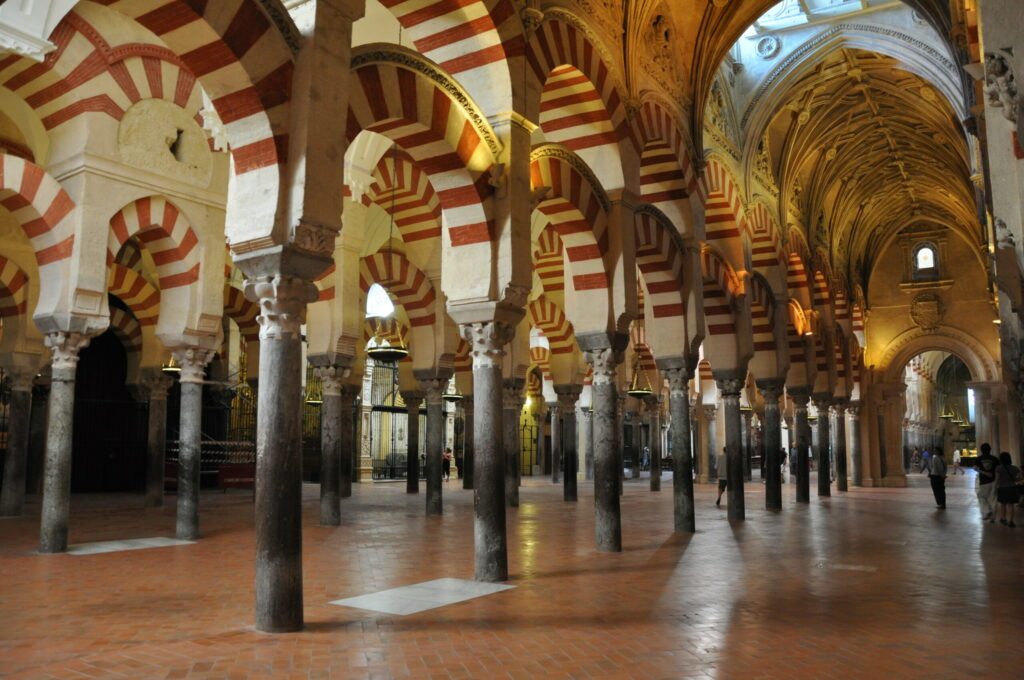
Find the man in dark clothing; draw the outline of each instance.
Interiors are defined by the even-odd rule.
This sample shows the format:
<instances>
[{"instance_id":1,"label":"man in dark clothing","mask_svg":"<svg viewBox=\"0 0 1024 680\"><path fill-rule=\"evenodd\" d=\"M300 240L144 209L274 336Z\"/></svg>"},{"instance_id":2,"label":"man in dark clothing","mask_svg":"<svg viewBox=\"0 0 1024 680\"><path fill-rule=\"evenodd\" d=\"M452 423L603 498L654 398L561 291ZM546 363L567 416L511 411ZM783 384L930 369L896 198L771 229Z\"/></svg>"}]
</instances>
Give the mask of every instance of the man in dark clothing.
<instances>
[{"instance_id":1,"label":"man in dark clothing","mask_svg":"<svg viewBox=\"0 0 1024 680\"><path fill-rule=\"evenodd\" d=\"M998 461L991 453L991 447L989 443L983 443L981 447L981 454L977 459L975 466L977 473L977 481L976 492L980 510L983 516L983 521L994 523L994 514L996 503L996 496L995 473Z\"/></svg>"}]
</instances>

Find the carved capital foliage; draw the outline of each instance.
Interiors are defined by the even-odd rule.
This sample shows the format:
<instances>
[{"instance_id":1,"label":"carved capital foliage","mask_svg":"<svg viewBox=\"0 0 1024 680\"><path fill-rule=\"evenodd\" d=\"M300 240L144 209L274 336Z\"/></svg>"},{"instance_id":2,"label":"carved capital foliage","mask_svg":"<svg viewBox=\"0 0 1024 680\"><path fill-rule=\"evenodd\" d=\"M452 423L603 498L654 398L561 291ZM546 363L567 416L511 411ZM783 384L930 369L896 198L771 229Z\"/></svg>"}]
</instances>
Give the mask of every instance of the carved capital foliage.
<instances>
[{"instance_id":1,"label":"carved capital foliage","mask_svg":"<svg viewBox=\"0 0 1024 680\"><path fill-rule=\"evenodd\" d=\"M52 351L51 364L53 371L68 371L73 373L77 366L80 350L87 346L90 339L88 335L75 332L57 332L47 334L44 338L44 344Z\"/></svg>"},{"instance_id":2,"label":"carved capital foliage","mask_svg":"<svg viewBox=\"0 0 1024 680\"><path fill-rule=\"evenodd\" d=\"M173 384L173 378L163 374L150 374L144 376L140 382L140 386L144 394L149 401L159 401L166 400L168 391Z\"/></svg>"},{"instance_id":3,"label":"carved capital foliage","mask_svg":"<svg viewBox=\"0 0 1024 680\"><path fill-rule=\"evenodd\" d=\"M734 398L738 400L740 394L745 384L743 380L738 378L725 378L723 379L716 379L716 386L723 399L729 399Z\"/></svg>"},{"instance_id":4,"label":"carved capital foliage","mask_svg":"<svg viewBox=\"0 0 1024 680\"><path fill-rule=\"evenodd\" d=\"M321 381L324 396L341 396L342 390L345 384L345 380L350 376L351 372L350 368L338 366L322 366L314 369L316 375Z\"/></svg>"},{"instance_id":5,"label":"carved capital foliage","mask_svg":"<svg viewBox=\"0 0 1024 680\"><path fill-rule=\"evenodd\" d=\"M336 235L336 230L326 225L315 223L308 220L301 220L294 228L292 239L292 243L295 248L305 252L328 257L333 255Z\"/></svg>"},{"instance_id":6,"label":"carved capital foliage","mask_svg":"<svg viewBox=\"0 0 1024 680\"><path fill-rule=\"evenodd\" d=\"M277 275L258 278L246 282L246 296L259 302L260 314L257 319L260 325L260 339L298 339L305 319L306 306L317 299L317 289L312 283L297 278Z\"/></svg>"},{"instance_id":7,"label":"carved capital foliage","mask_svg":"<svg viewBox=\"0 0 1024 680\"><path fill-rule=\"evenodd\" d=\"M448 379L437 377L431 378L419 379L418 384L421 390L425 395L425 400L428 405L437 405L442 403L442 396L448 383Z\"/></svg>"},{"instance_id":8,"label":"carved capital foliage","mask_svg":"<svg viewBox=\"0 0 1024 680\"><path fill-rule=\"evenodd\" d=\"M679 397L684 398L688 397L689 386L689 382L693 377L694 371L686 367L661 369L662 373L668 381L669 385L670 393L673 398Z\"/></svg>"},{"instance_id":9,"label":"carved capital foliage","mask_svg":"<svg viewBox=\"0 0 1024 680\"><path fill-rule=\"evenodd\" d=\"M497 321L464 324L460 325L460 332L462 336L470 345L469 353L472 358L474 368L491 368L500 367L504 353L503 347L512 340L515 334L515 326L508 323Z\"/></svg>"},{"instance_id":10,"label":"carved capital foliage","mask_svg":"<svg viewBox=\"0 0 1024 680\"><path fill-rule=\"evenodd\" d=\"M216 353L212 350L203 349L194 347L185 347L173 350L173 355L180 367L179 382L184 383L203 383L205 374L205 368Z\"/></svg>"},{"instance_id":11,"label":"carved capital foliage","mask_svg":"<svg viewBox=\"0 0 1024 680\"><path fill-rule=\"evenodd\" d=\"M584 360L593 368L593 385L615 384L616 374L616 367L623 361L623 353L609 347L592 349L584 352Z\"/></svg>"},{"instance_id":12,"label":"carved capital foliage","mask_svg":"<svg viewBox=\"0 0 1024 680\"><path fill-rule=\"evenodd\" d=\"M1001 109L1002 115L1015 126L1019 128L1024 107L1024 98L1019 93L1013 69L1009 61L1002 55L990 52L985 54L985 89L988 105L994 108Z\"/></svg>"}]
</instances>

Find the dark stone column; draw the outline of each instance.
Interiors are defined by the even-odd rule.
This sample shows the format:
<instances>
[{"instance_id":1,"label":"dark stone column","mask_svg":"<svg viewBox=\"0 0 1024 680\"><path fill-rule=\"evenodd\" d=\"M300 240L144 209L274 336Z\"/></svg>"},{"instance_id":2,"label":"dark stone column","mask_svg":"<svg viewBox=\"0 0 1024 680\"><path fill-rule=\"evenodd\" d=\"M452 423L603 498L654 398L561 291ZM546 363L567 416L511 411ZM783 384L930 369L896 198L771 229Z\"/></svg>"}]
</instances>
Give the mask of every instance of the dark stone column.
<instances>
[{"instance_id":1,"label":"dark stone column","mask_svg":"<svg viewBox=\"0 0 1024 680\"><path fill-rule=\"evenodd\" d=\"M427 414L425 446L426 482L426 515L443 515L443 503L442 492L443 480L442 463L444 443L444 426L445 418L442 395L450 378L450 372L446 374L430 369L426 372L417 371L416 376L425 395Z\"/></svg>"},{"instance_id":2,"label":"dark stone column","mask_svg":"<svg viewBox=\"0 0 1024 680\"><path fill-rule=\"evenodd\" d=\"M23 514L27 480L28 447L32 404L32 390L35 373L33 366L22 366L8 370L11 390L7 424L7 441L3 472L3 485L0 494L0 516L8 517L19 516ZM32 357L37 361L39 357Z\"/></svg>"},{"instance_id":3,"label":"dark stone column","mask_svg":"<svg viewBox=\"0 0 1024 680\"><path fill-rule=\"evenodd\" d=\"M322 385L323 398L321 410L320 513L320 524L326 526L340 526L340 492L343 443L341 435L342 422L346 416L342 408L341 393L343 382L350 372L345 367L326 366L315 369ZM351 412L347 416L351 422Z\"/></svg>"},{"instance_id":4,"label":"dark stone column","mask_svg":"<svg viewBox=\"0 0 1024 680\"><path fill-rule=\"evenodd\" d=\"M560 406L558 402L549 402L547 406L550 418L551 430L551 480L553 484L559 483L561 477L562 459L562 438L560 418Z\"/></svg>"},{"instance_id":5,"label":"dark stone column","mask_svg":"<svg viewBox=\"0 0 1024 680\"><path fill-rule=\"evenodd\" d=\"M744 484L744 460L742 448L742 426L740 408L740 393L744 386L744 382L738 371L724 371L715 376L718 389L724 410L725 423L726 477L728 481L728 517L730 521L743 521L745 517ZM718 471L721 478L722 471Z\"/></svg>"},{"instance_id":6,"label":"dark stone column","mask_svg":"<svg viewBox=\"0 0 1024 680\"><path fill-rule=\"evenodd\" d=\"M57 332L46 335L44 341L51 351L51 385L48 414L45 465L40 536L40 553L66 552L69 515L75 380L79 351L88 344L90 338L78 333Z\"/></svg>"},{"instance_id":7,"label":"dark stone column","mask_svg":"<svg viewBox=\"0 0 1024 680\"><path fill-rule=\"evenodd\" d=\"M301 325L304 321L307 304L317 299L317 288L308 281L291 276L267 275L246 281L246 296L259 302L260 348L257 435L257 463L255 509L256 554L255 567L255 628L264 632L284 632L300 630L303 624L301 494L301 397L302 355Z\"/></svg>"},{"instance_id":8,"label":"dark stone column","mask_svg":"<svg viewBox=\"0 0 1024 680\"><path fill-rule=\"evenodd\" d=\"M617 489L620 496L624 494L624 425L626 420L625 405L626 395L618 392L618 388L616 385L616 400L614 442L614 447L616 459L617 480Z\"/></svg>"},{"instance_id":9,"label":"dark stone column","mask_svg":"<svg viewBox=\"0 0 1024 680\"><path fill-rule=\"evenodd\" d=\"M339 460L339 494L342 499L351 497L353 483L359 482L360 441L357 430L355 406L357 397L361 389L359 385L343 384L340 389L339 397L340 425L338 434L340 451Z\"/></svg>"},{"instance_id":10,"label":"dark stone column","mask_svg":"<svg viewBox=\"0 0 1024 680\"><path fill-rule=\"evenodd\" d=\"M701 459L701 470L699 479L701 483L713 483L717 477L724 475L724 471L712 469L712 465L718 458L717 427L716 428L717 404L702 404L704 418L701 427L703 439L700 455Z\"/></svg>"},{"instance_id":11,"label":"dark stone column","mask_svg":"<svg viewBox=\"0 0 1024 680\"><path fill-rule=\"evenodd\" d=\"M654 492L661 490L661 428L660 424L661 406L661 395L653 395L646 400L648 417L649 444L650 452L650 490Z\"/></svg>"},{"instance_id":12,"label":"dark stone column","mask_svg":"<svg viewBox=\"0 0 1024 680\"><path fill-rule=\"evenodd\" d=\"M537 454L537 466L540 475L546 474L548 470L545 459L545 439L544 435L545 427L545 415L543 411L543 402L541 402L535 414L535 420L537 428L535 438Z\"/></svg>"},{"instance_id":13,"label":"dark stone column","mask_svg":"<svg viewBox=\"0 0 1024 680\"><path fill-rule=\"evenodd\" d=\"M30 418L28 476L28 487L31 493L37 495L42 495L44 474L50 387L49 366L46 366L42 377L38 378L34 387Z\"/></svg>"},{"instance_id":14,"label":"dark stone column","mask_svg":"<svg viewBox=\"0 0 1024 680\"><path fill-rule=\"evenodd\" d=\"M463 466L463 489L468 490L473 490L474 463L473 432L473 395L465 395L461 403L463 411L463 439L464 443Z\"/></svg>"},{"instance_id":15,"label":"dark stone column","mask_svg":"<svg viewBox=\"0 0 1024 680\"><path fill-rule=\"evenodd\" d=\"M838 400L832 407L831 414L834 420L834 425L832 429L833 439L832 448L835 460L837 491L848 492L848 477L846 449L845 404L842 400Z\"/></svg>"},{"instance_id":16,"label":"dark stone column","mask_svg":"<svg viewBox=\"0 0 1024 680\"><path fill-rule=\"evenodd\" d=\"M742 442L742 450L744 478L747 482L752 481L752 475L751 464L753 444L752 429L752 421L753 411L749 410L741 410L742 420L742 432L741 436Z\"/></svg>"},{"instance_id":17,"label":"dark stone column","mask_svg":"<svg viewBox=\"0 0 1024 680\"><path fill-rule=\"evenodd\" d=\"M161 507L164 503L165 466L167 413L167 392L174 382L172 378L163 374L158 369L143 379L142 389L148 400L148 423L145 507Z\"/></svg>"},{"instance_id":18,"label":"dark stone column","mask_svg":"<svg viewBox=\"0 0 1024 680\"><path fill-rule=\"evenodd\" d=\"M578 500L577 489L577 470L578 462L576 416L576 406L582 387L575 385L556 385L555 390L558 397L558 405L562 420L561 436L562 440L562 458L564 462L564 474L563 501L574 502Z\"/></svg>"},{"instance_id":19,"label":"dark stone column","mask_svg":"<svg viewBox=\"0 0 1024 680\"><path fill-rule=\"evenodd\" d=\"M627 414L632 425L631 430L631 446L633 454L631 464L631 479L640 479L640 461L643 443L642 430L643 420L640 415L639 411L633 411Z\"/></svg>"},{"instance_id":20,"label":"dark stone column","mask_svg":"<svg viewBox=\"0 0 1024 680\"><path fill-rule=\"evenodd\" d=\"M176 537L183 540L196 540L200 537L199 520L201 448L202 396L205 367L213 355L212 351L195 348L183 348L174 351L174 355L181 368L179 376L180 388L180 414ZM264 348L261 344L261 362ZM295 395L301 391L297 386Z\"/></svg>"},{"instance_id":21,"label":"dark stone column","mask_svg":"<svg viewBox=\"0 0 1024 680\"><path fill-rule=\"evenodd\" d=\"M616 440L615 431L618 421L616 414L617 397L616 392L616 366L622 361L621 353L608 346L585 351L584 357L593 369L592 397L593 401L593 429L595 504L595 530L597 550L607 552L622 552L620 503L619 499L622 468L620 453L616 451Z\"/></svg>"},{"instance_id":22,"label":"dark stone column","mask_svg":"<svg viewBox=\"0 0 1024 680\"><path fill-rule=\"evenodd\" d=\"M492 321L460 325L460 333L469 343L473 362L474 428L474 522L475 580L488 582L503 581L508 579L505 495L505 460L503 442L503 419L502 368L503 348L515 335L515 323Z\"/></svg>"},{"instance_id":23,"label":"dark stone column","mask_svg":"<svg viewBox=\"0 0 1024 680\"><path fill-rule=\"evenodd\" d=\"M581 426L582 430L581 437L584 448L584 479L588 481L593 481L593 431L592 408L588 407L581 410Z\"/></svg>"},{"instance_id":24,"label":"dark stone column","mask_svg":"<svg viewBox=\"0 0 1024 680\"><path fill-rule=\"evenodd\" d=\"M853 486L863 486L863 473L862 466L859 416L860 406L860 402L853 402L848 405L845 410L845 414L849 419L849 428L850 442L849 446L850 464L852 468L851 482Z\"/></svg>"},{"instance_id":25,"label":"dark stone column","mask_svg":"<svg viewBox=\"0 0 1024 680\"><path fill-rule=\"evenodd\" d=\"M503 440L505 455L505 493L506 501L509 507L519 507L519 482L520 448L519 419L522 406L522 399L521 392L524 383L523 379L512 378L503 380Z\"/></svg>"},{"instance_id":26,"label":"dark stone column","mask_svg":"<svg viewBox=\"0 0 1024 680\"><path fill-rule=\"evenodd\" d=\"M678 532L695 533L695 523L693 477L693 464L690 409L689 382L693 376L693 368L683 359L660 361L659 366L669 384L669 401L671 448L673 461L673 485L674 529Z\"/></svg>"},{"instance_id":27,"label":"dark stone column","mask_svg":"<svg viewBox=\"0 0 1024 680\"><path fill-rule=\"evenodd\" d=\"M805 389L789 389L788 394L794 405L794 427L797 441L795 466L796 474L796 502L801 503L809 503L809 475L808 428L809 430L807 407L810 397Z\"/></svg>"},{"instance_id":28,"label":"dark stone column","mask_svg":"<svg viewBox=\"0 0 1024 680\"><path fill-rule=\"evenodd\" d=\"M815 431L815 443L818 455L818 497L830 497L831 480L830 459L830 438L829 415L831 405L830 396L825 394L814 394L813 399L818 415Z\"/></svg>"},{"instance_id":29,"label":"dark stone column","mask_svg":"<svg viewBox=\"0 0 1024 680\"><path fill-rule=\"evenodd\" d=\"M762 380L757 382L757 387L765 403L763 431L764 435L765 477L765 510L782 510L782 485L780 451L782 446L781 425L780 399L784 386L784 380Z\"/></svg>"},{"instance_id":30,"label":"dark stone column","mask_svg":"<svg viewBox=\"0 0 1024 680\"><path fill-rule=\"evenodd\" d=\"M408 494L417 494L419 490L419 431L420 409L425 394L420 391L403 391L402 396L407 408L407 481L406 490Z\"/></svg>"}]
</instances>

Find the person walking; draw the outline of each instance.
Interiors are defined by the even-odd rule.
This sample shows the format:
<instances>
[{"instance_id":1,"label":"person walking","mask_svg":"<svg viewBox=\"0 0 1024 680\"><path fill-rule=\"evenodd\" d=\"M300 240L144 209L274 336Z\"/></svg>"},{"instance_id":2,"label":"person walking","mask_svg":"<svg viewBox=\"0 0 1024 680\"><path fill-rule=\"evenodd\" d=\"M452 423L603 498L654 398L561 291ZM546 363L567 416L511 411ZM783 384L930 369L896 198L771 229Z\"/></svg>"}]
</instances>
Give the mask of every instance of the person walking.
<instances>
[{"instance_id":1,"label":"person walking","mask_svg":"<svg viewBox=\"0 0 1024 680\"><path fill-rule=\"evenodd\" d=\"M781 448L779 454L780 458L781 476L781 483L785 484L788 483L789 469L789 455L785 448Z\"/></svg>"},{"instance_id":2,"label":"person walking","mask_svg":"<svg viewBox=\"0 0 1024 680\"><path fill-rule=\"evenodd\" d=\"M983 521L995 523L996 497L995 477L998 460L992 455L990 444L986 442L980 446L981 452L975 464L976 474L976 494Z\"/></svg>"},{"instance_id":3,"label":"person walking","mask_svg":"<svg viewBox=\"0 0 1024 680\"><path fill-rule=\"evenodd\" d=\"M716 506L720 508L722 495L728 487L727 462L726 450L723 446L722 452L717 458L718 488L718 495L716 501Z\"/></svg>"},{"instance_id":4,"label":"person walking","mask_svg":"<svg viewBox=\"0 0 1024 680\"><path fill-rule=\"evenodd\" d=\"M1019 467L1013 465L1010 454L1004 451L999 454L999 464L996 469L996 483L997 500L999 504L1000 523L1011 528L1017 527L1014 522L1015 506L1020 499L1020 486L1022 482L1022 473Z\"/></svg>"},{"instance_id":5,"label":"person walking","mask_svg":"<svg viewBox=\"0 0 1024 680\"><path fill-rule=\"evenodd\" d=\"M965 474L961 467L961 453L959 448L955 448L953 454L953 472L954 476L958 474Z\"/></svg>"},{"instance_id":6,"label":"person walking","mask_svg":"<svg viewBox=\"0 0 1024 680\"><path fill-rule=\"evenodd\" d=\"M925 475L930 475L930 453L925 449L921 454L921 465L920 472Z\"/></svg>"},{"instance_id":7,"label":"person walking","mask_svg":"<svg viewBox=\"0 0 1024 680\"><path fill-rule=\"evenodd\" d=\"M446 482L450 480L451 465L453 457L451 448L445 448L443 455L442 468L443 478Z\"/></svg>"},{"instance_id":8,"label":"person walking","mask_svg":"<svg viewBox=\"0 0 1024 680\"><path fill-rule=\"evenodd\" d=\"M946 504L945 479L946 479L947 467L943 455L942 449L937 447L934 453L930 456L929 471L929 476L935 500L939 509L946 509Z\"/></svg>"}]
</instances>

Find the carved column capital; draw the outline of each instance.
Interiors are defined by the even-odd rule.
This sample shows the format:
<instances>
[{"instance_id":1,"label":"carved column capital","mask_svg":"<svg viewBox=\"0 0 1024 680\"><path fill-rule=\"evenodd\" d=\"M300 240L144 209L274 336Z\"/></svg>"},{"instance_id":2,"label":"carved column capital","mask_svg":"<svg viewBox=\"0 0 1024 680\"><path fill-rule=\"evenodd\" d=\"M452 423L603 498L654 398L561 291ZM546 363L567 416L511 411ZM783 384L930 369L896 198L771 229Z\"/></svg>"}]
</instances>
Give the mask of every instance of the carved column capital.
<instances>
[{"instance_id":1,"label":"carved column capital","mask_svg":"<svg viewBox=\"0 0 1024 680\"><path fill-rule=\"evenodd\" d=\"M557 402L561 412L568 413L575 410L575 406L578 400L582 390L582 385L555 385L554 387L557 397Z\"/></svg>"},{"instance_id":2,"label":"carved column capital","mask_svg":"<svg viewBox=\"0 0 1024 680\"><path fill-rule=\"evenodd\" d=\"M503 409L510 409L519 410L522 406L522 389L525 381L518 379L504 379L502 383L503 405Z\"/></svg>"},{"instance_id":3,"label":"carved column capital","mask_svg":"<svg viewBox=\"0 0 1024 680\"><path fill-rule=\"evenodd\" d=\"M758 390L767 404L773 404L777 406L780 398L785 388L785 384L783 380L764 380L756 382Z\"/></svg>"},{"instance_id":4,"label":"carved column capital","mask_svg":"<svg viewBox=\"0 0 1024 680\"><path fill-rule=\"evenodd\" d=\"M584 360L593 368L593 385L615 384L616 374L616 368L623 358L622 352L609 347L591 349L584 352Z\"/></svg>"},{"instance_id":5,"label":"carved column capital","mask_svg":"<svg viewBox=\"0 0 1024 680\"><path fill-rule=\"evenodd\" d=\"M351 368L329 365L314 368L314 373L321 381L324 396L341 396L342 389L344 385L344 381L351 375Z\"/></svg>"},{"instance_id":6,"label":"carved column capital","mask_svg":"<svg viewBox=\"0 0 1024 680\"><path fill-rule=\"evenodd\" d=\"M414 412L418 411L424 400L425 394L419 391L402 391L401 394L406 407L409 412Z\"/></svg>"},{"instance_id":7,"label":"carved column capital","mask_svg":"<svg viewBox=\"0 0 1024 680\"><path fill-rule=\"evenodd\" d=\"M501 367L503 357L505 353L503 347L515 337L515 326L509 323L497 321L465 323L459 326L461 336L470 344L469 353L473 361L473 368L490 368Z\"/></svg>"},{"instance_id":8,"label":"carved column capital","mask_svg":"<svg viewBox=\"0 0 1024 680\"><path fill-rule=\"evenodd\" d=\"M688 367L673 368L661 369L663 375L667 380L669 384L670 393L674 396L678 395L682 396L688 394L689 388L689 381L693 379L694 373L693 369Z\"/></svg>"},{"instance_id":9,"label":"carved column capital","mask_svg":"<svg viewBox=\"0 0 1024 680\"><path fill-rule=\"evenodd\" d=\"M56 380L73 380L79 357L79 352L89 344L90 336L81 333L60 331L44 335L44 343L51 351L52 378Z\"/></svg>"},{"instance_id":10,"label":"carved column capital","mask_svg":"<svg viewBox=\"0 0 1024 680\"><path fill-rule=\"evenodd\" d=\"M184 383L203 383L205 375L205 367L212 359L215 354L214 350L209 350L193 347L175 348L172 353L180 367L179 382Z\"/></svg>"},{"instance_id":11,"label":"carved column capital","mask_svg":"<svg viewBox=\"0 0 1024 680\"><path fill-rule=\"evenodd\" d=\"M19 392L30 392L33 388L36 375L36 371L23 367L7 368L4 372L9 381L10 390Z\"/></svg>"},{"instance_id":12,"label":"carved column capital","mask_svg":"<svg viewBox=\"0 0 1024 680\"><path fill-rule=\"evenodd\" d=\"M845 407L845 411L847 415L855 419L859 417L861 405L859 402L852 402Z\"/></svg>"},{"instance_id":13,"label":"carved column capital","mask_svg":"<svg viewBox=\"0 0 1024 680\"><path fill-rule=\"evenodd\" d=\"M703 405L704 416L707 421L712 421L715 419L717 411L717 405L712 404Z\"/></svg>"},{"instance_id":14,"label":"carved column capital","mask_svg":"<svg viewBox=\"0 0 1024 680\"><path fill-rule=\"evenodd\" d=\"M146 375L141 379L139 386L143 394L148 401L161 401L166 400L168 391L173 384L173 378L162 373L158 374L157 373Z\"/></svg>"},{"instance_id":15,"label":"carved column capital","mask_svg":"<svg viewBox=\"0 0 1024 680\"><path fill-rule=\"evenodd\" d=\"M449 380L438 377L431 377L433 378L418 379L418 385L425 396L425 400L428 405L438 405L443 403L442 396Z\"/></svg>"},{"instance_id":16,"label":"carved column capital","mask_svg":"<svg viewBox=\"0 0 1024 680\"><path fill-rule=\"evenodd\" d=\"M306 305L317 300L318 292L314 284L299 278L279 275L258 278L246 281L245 286L246 298L259 302L260 312L257 319L260 325L260 339L296 339L300 337L301 327L305 320Z\"/></svg>"}]
</instances>

